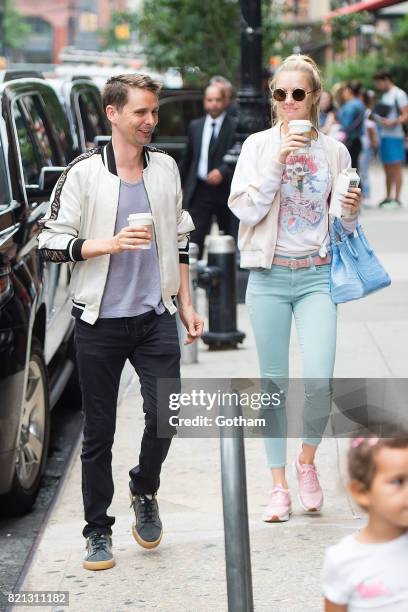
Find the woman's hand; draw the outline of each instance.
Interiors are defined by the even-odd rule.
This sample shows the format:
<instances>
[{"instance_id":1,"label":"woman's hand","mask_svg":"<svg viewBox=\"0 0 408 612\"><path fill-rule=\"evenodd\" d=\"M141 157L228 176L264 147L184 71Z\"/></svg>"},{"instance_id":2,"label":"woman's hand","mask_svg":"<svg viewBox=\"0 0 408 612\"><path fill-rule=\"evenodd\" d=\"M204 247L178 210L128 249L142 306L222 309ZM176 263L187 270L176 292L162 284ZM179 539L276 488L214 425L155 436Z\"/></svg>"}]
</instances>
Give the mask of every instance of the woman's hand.
<instances>
[{"instance_id":1,"label":"woman's hand","mask_svg":"<svg viewBox=\"0 0 408 612\"><path fill-rule=\"evenodd\" d=\"M288 155L299 149L303 148L309 142L309 138L303 136L299 134L294 134L288 133L282 140L278 157L278 161L282 164L286 164L286 160Z\"/></svg>"},{"instance_id":2,"label":"woman's hand","mask_svg":"<svg viewBox=\"0 0 408 612\"><path fill-rule=\"evenodd\" d=\"M342 208L345 214L345 217L350 217L354 216L358 214L361 202L361 189L359 188L351 187L346 195L342 196Z\"/></svg>"}]
</instances>

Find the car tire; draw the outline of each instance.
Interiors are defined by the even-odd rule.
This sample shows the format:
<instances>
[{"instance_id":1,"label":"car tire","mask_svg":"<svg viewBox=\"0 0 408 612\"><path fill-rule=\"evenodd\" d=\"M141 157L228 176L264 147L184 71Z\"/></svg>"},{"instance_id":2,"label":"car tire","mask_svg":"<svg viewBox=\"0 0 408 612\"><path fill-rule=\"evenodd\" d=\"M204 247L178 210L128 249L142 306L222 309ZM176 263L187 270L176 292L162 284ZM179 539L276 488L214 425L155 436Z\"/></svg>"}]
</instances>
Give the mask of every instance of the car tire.
<instances>
[{"instance_id":1,"label":"car tire","mask_svg":"<svg viewBox=\"0 0 408 612\"><path fill-rule=\"evenodd\" d=\"M0 516L21 516L29 512L34 504L39 490L42 475L44 471L48 451L50 432L49 390L48 385L47 372L41 345L37 340L33 339L32 343L24 392L23 416L17 441L18 446L12 487L8 493L0 496Z\"/></svg>"}]
</instances>

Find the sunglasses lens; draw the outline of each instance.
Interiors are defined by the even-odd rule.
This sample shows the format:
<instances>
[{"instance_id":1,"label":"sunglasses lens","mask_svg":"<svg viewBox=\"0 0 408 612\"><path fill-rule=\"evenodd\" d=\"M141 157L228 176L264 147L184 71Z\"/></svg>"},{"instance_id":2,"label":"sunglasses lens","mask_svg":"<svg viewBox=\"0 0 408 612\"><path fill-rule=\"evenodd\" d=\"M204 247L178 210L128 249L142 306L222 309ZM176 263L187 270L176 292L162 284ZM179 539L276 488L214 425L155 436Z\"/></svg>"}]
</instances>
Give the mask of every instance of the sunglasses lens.
<instances>
[{"instance_id":1,"label":"sunglasses lens","mask_svg":"<svg viewBox=\"0 0 408 612\"><path fill-rule=\"evenodd\" d=\"M286 91L282 89L275 89L273 93L273 98L277 101L284 101L286 98Z\"/></svg>"},{"instance_id":2,"label":"sunglasses lens","mask_svg":"<svg viewBox=\"0 0 408 612\"><path fill-rule=\"evenodd\" d=\"M294 89L292 93L292 96L295 101L302 101L304 100L306 96L306 92L304 90L300 89Z\"/></svg>"}]
</instances>

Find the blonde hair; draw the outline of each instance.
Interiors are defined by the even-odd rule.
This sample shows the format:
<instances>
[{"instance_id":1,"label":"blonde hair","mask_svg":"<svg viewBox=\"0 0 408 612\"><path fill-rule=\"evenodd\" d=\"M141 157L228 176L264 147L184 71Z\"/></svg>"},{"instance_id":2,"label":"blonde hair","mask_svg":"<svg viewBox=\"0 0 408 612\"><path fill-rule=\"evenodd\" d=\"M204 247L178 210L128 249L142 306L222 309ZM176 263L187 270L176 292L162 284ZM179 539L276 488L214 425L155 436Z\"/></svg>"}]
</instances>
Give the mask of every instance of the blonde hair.
<instances>
[{"instance_id":1,"label":"blonde hair","mask_svg":"<svg viewBox=\"0 0 408 612\"><path fill-rule=\"evenodd\" d=\"M322 89L322 79L321 74L317 65L312 58L306 55L294 54L287 57L278 68L269 83L270 90L273 91L276 85L277 78L282 72L291 71L297 71L305 73L309 78L312 90L321 91ZM310 120L315 128L318 129L319 125L319 114L320 96L317 101L312 103ZM274 111L276 111L276 102L272 97L272 123L277 123L274 119Z\"/></svg>"}]
</instances>

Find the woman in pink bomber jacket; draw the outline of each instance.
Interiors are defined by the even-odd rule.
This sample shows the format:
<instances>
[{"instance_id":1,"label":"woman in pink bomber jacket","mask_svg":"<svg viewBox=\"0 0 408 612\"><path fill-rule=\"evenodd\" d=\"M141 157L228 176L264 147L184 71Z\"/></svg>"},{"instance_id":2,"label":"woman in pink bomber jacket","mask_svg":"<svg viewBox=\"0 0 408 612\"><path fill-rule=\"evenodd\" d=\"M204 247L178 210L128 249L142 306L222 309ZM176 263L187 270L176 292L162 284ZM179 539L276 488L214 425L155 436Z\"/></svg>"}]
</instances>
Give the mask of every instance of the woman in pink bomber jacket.
<instances>
[{"instance_id":1,"label":"woman in pink bomber jacket","mask_svg":"<svg viewBox=\"0 0 408 612\"><path fill-rule=\"evenodd\" d=\"M343 144L318 131L319 103L322 87L319 71L311 57L293 54L281 64L270 84L273 101L278 121L271 129L251 135L244 143L232 183L229 204L232 212L241 220L238 243L241 253L241 266L250 269L246 300L255 337L263 386L272 393L279 389L282 399L280 406L265 409L263 415L267 420L267 433L264 439L268 465L271 470L273 486L264 518L267 522L287 521L291 513L291 498L285 474L287 427L285 403L289 372L289 350L292 316L294 317L303 358L305 386L303 445L295 461L300 503L307 512L319 512L323 503L323 494L315 464L315 455L330 413L330 379L333 375L336 345L336 308L331 299L329 288L330 248L329 229L329 199L338 174L351 166L350 155ZM343 208L346 218L342 221L347 233L355 230L360 203L360 189L354 188L344 197ZM309 119L313 125L310 147L305 148L309 139L297 134L289 134L288 125L289 121Z\"/></svg>"}]
</instances>

